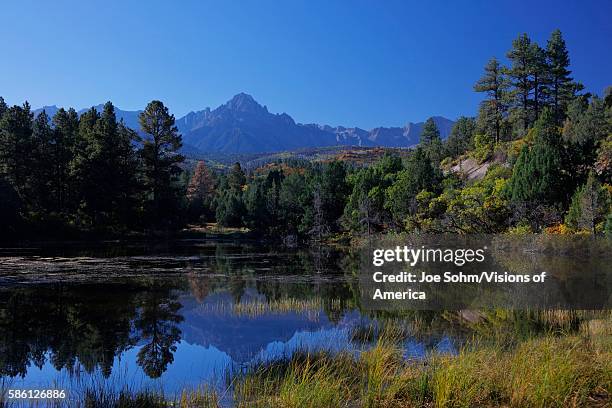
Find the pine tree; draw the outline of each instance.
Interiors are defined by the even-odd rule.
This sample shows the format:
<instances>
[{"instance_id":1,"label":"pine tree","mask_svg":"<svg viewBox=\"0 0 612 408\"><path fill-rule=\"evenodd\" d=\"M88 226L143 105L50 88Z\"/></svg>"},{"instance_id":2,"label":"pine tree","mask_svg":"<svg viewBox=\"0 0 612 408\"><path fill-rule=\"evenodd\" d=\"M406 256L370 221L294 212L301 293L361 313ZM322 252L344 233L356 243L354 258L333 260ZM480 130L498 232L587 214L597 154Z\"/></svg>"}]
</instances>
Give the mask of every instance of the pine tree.
<instances>
[{"instance_id":1,"label":"pine tree","mask_svg":"<svg viewBox=\"0 0 612 408\"><path fill-rule=\"evenodd\" d=\"M246 184L246 177L244 171L243 171L239 162L236 162L231 169L228 176L228 180L229 188L233 189L237 191L242 191L242 186Z\"/></svg>"},{"instance_id":2,"label":"pine tree","mask_svg":"<svg viewBox=\"0 0 612 408\"><path fill-rule=\"evenodd\" d=\"M178 205L177 191L174 184L182 169L177 165L185 159L179 154L179 150L182 146L182 139L176 128L174 115L171 115L162 102L155 100L148 104L144 111L139 116L140 127L144 135L141 156L143 161L145 184L147 196L147 206L153 221L157 222L161 221L161 217L166 216L169 220L173 215L171 210Z\"/></svg>"},{"instance_id":3,"label":"pine tree","mask_svg":"<svg viewBox=\"0 0 612 408\"><path fill-rule=\"evenodd\" d=\"M428 156L435 166L439 165L442 159L443 147L440 136L440 133L433 119L434 118L429 118L424 124L422 132L420 136L420 141Z\"/></svg>"},{"instance_id":4,"label":"pine tree","mask_svg":"<svg viewBox=\"0 0 612 408\"><path fill-rule=\"evenodd\" d=\"M476 129L476 121L472 118L462 116L455 123L447 140L446 147L449 155L453 157L458 157L465 152L473 147L473 139Z\"/></svg>"},{"instance_id":5,"label":"pine tree","mask_svg":"<svg viewBox=\"0 0 612 408\"><path fill-rule=\"evenodd\" d=\"M420 136L420 140L421 144L425 146L430 145L436 141L440 139L440 133L433 119L434 118L428 118L424 125Z\"/></svg>"},{"instance_id":6,"label":"pine tree","mask_svg":"<svg viewBox=\"0 0 612 408\"><path fill-rule=\"evenodd\" d=\"M12 186L22 201L28 201L31 189L31 170L34 160L32 134L32 123L33 115L30 110L30 106L27 102L20 106L14 106L6 109L0 120L0 173Z\"/></svg>"},{"instance_id":7,"label":"pine tree","mask_svg":"<svg viewBox=\"0 0 612 408\"><path fill-rule=\"evenodd\" d=\"M246 213L246 211L242 197L241 191L233 189L226 189L220 196L217 201L216 213L215 218L220 225L227 227L241 227L243 224L243 218Z\"/></svg>"},{"instance_id":8,"label":"pine tree","mask_svg":"<svg viewBox=\"0 0 612 408\"><path fill-rule=\"evenodd\" d=\"M416 202L415 199L417 194L422 190L432 190L438 179L438 175L428 156L424 150L419 147L412 153L407 162L405 170L399 172L396 181L386 190L385 199L385 207L390 211L394 221L397 225L401 225L407 216L414 212Z\"/></svg>"},{"instance_id":9,"label":"pine tree","mask_svg":"<svg viewBox=\"0 0 612 408\"><path fill-rule=\"evenodd\" d=\"M5 102L4 98L0 96L0 119L2 118L3 114L7 111L8 107L6 103Z\"/></svg>"},{"instance_id":10,"label":"pine tree","mask_svg":"<svg viewBox=\"0 0 612 408\"><path fill-rule=\"evenodd\" d=\"M567 166L572 168L572 186L576 186L584 183L593 164L597 160L598 148L612 131L612 123L609 118L604 101L594 96L588 106L583 98L577 97L569 103L563 129L563 138L566 143L566 154Z\"/></svg>"},{"instance_id":11,"label":"pine tree","mask_svg":"<svg viewBox=\"0 0 612 408\"><path fill-rule=\"evenodd\" d=\"M293 244L298 236L309 231L312 226L307 224L304 216L306 208L310 207L312 203L312 197L308 188L308 184L305 179L304 175L297 173L292 173L283 179L279 195L279 213L284 229L283 234L283 238Z\"/></svg>"},{"instance_id":12,"label":"pine tree","mask_svg":"<svg viewBox=\"0 0 612 408\"><path fill-rule=\"evenodd\" d=\"M80 212L88 218L83 223L90 223L97 228L125 228L134 221L134 208L136 203L137 187L136 183L137 159L132 143L138 139L136 133L117 122L115 108L111 102L106 102L100 115L94 107L80 117L78 136L74 145L75 154L72 167L78 196ZM72 125L70 117L62 116L64 121L67 121L65 132L70 135Z\"/></svg>"},{"instance_id":13,"label":"pine tree","mask_svg":"<svg viewBox=\"0 0 612 408\"><path fill-rule=\"evenodd\" d=\"M72 108L67 111L61 107L54 116L52 120L54 127L54 136L55 142L53 158L54 166L52 188L56 202L55 207L61 212L66 212L71 208L71 204L74 192L74 184L70 177L70 165L74 155L75 145L78 136L79 120L77 112Z\"/></svg>"},{"instance_id":14,"label":"pine tree","mask_svg":"<svg viewBox=\"0 0 612 408\"><path fill-rule=\"evenodd\" d=\"M268 193L270 186L266 179L260 177L251 182L245 192L244 201L246 214L245 219L245 223L251 230L266 234L271 227L274 221L271 215L271 210L268 205Z\"/></svg>"},{"instance_id":15,"label":"pine tree","mask_svg":"<svg viewBox=\"0 0 612 408\"><path fill-rule=\"evenodd\" d=\"M37 211L44 212L51 210L55 201L53 197L54 193L52 186L54 162L54 150L55 143L54 132L49 124L50 119L44 110L36 116L33 122L32 140L33 152L33 161L31 170L32 184L32 205Z\"/></svg>"},{"instance_id":16,"label":"pine tree","mask_svg":"<svg viewBox=\"0 0 612 408\"><path fill-rule=\"evenodd\" d=\"M119 121L117 128L117 132L112 153L113 162L115 166L115 170L112 174L116 179L112 186L113 192L113 220L120 228L128 228L134 225L136 221L137 209L140 199L141 187L138 180L139 164L138 156L134 148L134 144L141 140L137 133L124 125L123 121Z\"/></svg>"},{"instance_id":17,"label":"pine tree","mask_svg":"<svg viewBox=\"0 0 612 408\"><path fill-rule=\"evenodd\" d=\"M481 110L483 123L487 129L492 129L495 143L498 143L501 139L501 123L505 116L507 109L507 104L508 80L505 71L496 58L492 58L485 67L485 74L474 86L475 91L480 92L485 92L489 98L481 103Z\"/></svg>"},{"instance_id":18,"label":"pine tree","mask_svg":"<svg viewBox=\"0 0 612 408\"><path fill-rule=\"evenodd\" d=\"M542 114L535 126L535 139L534 144L531 148L524 146L514 166L512 176L508 183L511 200L515 203L530 203L537 202L549 204L560 203L564 197L564 174L562 170L561 153L559 141L560 137L551 111L547 108Z\"/></svg>"},{"instance_id":19,"label":"pine tree","mask_svg":"<svg viewBox=\"0 0 612 408\"><path fill-rule=\"evenodd\" d=\"M574 83L569 69L570 61L569 55L561 31L557 29L552 34L547 44L546 53L547 63L550 71L551 102L556 119L558 123L562 122L564 115L563 115L568 103L572 100L576 93L582 89L582 85Z\"/></svg>"},{"instance_id":20,"label":"pine tree","mask_svg":"<svg viewBox=\"0 0 612 408\"><path fill-rule=\"evenodd\" d=\"M318 198L320 206L320 216L322 217L321 228L325 229L336 230L337 222L342 215L347 202L347 198L350 193L349 187L346 181L346 166L343 162L337 161L333 161L326 165L322 172Z\"/></svg>"},{"instance_id":21,"label":"pine tree","mask_svg":"<svg viewBox=\"0 0 612 408\"><path fill-rule=\"evenodd\" d=\"M530 72L532 77L533 87L533 100L534 120L537 120L548 96L548 85L550 81L550 77L549 68L547 64L546 53L537 43L531 43L531 51Z\"/></svg>"},{"instance_id":22,"label":"pine tree","mask_svg":"<svg viewBox=\"0 0 612 408\"><path fill-rule=\"evenodd\" d=\"M77 136L74 149L74 156L70 168L70 177L74 183L74 188L75 192L74 197L75 204L78 210L79 222L83 224L91 224L93 215L96 211L96 201L98 194L97 182L100 177L98 176L99 170L97 166L96 159L100 151L99 140L95 133L95 125L99 118L99 114L96 109L92 107L80 116ZM80 219L81 214L89 219Z\"/></svg>"},{"instance_id":23,"label":"pine tree","mask_svg":"<svg viewBox=\"0 0 612 408\"><path fill-rule=\"evenodd\" d=\"M603 97L606 108L608 109L612 108L612 86L608 86L604 91ZM0 109L0 113L2 112Z\"/></svg>"},{"instance_id":24,"label":"pine tree","mask_svg":"<svg viewBox=\"0 0 612 408\"><path fill-rule=\"evenodd\" d=\"M530 98L533 88L533 83L531 78L532 68L532 60L533 48L530 38L525 33L520 35L517 39L513 40L512 48L507 55L512 64L509 73L510 80L514 89L513 92L518 108L519 117L523 123L523 129L529 128L530 122Z\"/></svg>"}]
</instances>

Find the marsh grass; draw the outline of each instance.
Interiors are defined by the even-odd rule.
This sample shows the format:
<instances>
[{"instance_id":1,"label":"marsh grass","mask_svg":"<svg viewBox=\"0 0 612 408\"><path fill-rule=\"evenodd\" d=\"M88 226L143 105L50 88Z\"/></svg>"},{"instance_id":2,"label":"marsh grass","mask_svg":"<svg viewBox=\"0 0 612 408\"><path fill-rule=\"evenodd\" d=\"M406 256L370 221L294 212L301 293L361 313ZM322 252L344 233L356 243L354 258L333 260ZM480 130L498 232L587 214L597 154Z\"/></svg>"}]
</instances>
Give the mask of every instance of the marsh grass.
<instances>
[{"instance_id":1,"label":"marsh grass","mask_svg":"<svg viewBox=\"0 0 612 408\"><path fill-rule=\"evenodd\" d=\"M313 318L318 318L322 310L341 311L344 306L340 299L330 299L328 300L318 297L306 299L286 298L275 300L258 300L245 302L231 303L223 303L205 306L208 310L219 313L231 313L238 316L256 317L272 313L284 313L293 312L306 314Z\"/></svg>"},{"instance_id":2,"label":"marsh grass","mask_svg":"<svg viewBox=\"0 0 612 408\"><path fill-rule=\"evenodd\" d=\"M490 407L494 406L517 407L560 407L609 406L611 341L609 336L610 319L603 319L587 324L580 334L560 333L556 330L538 337L520 341L512 348L495 346L489 342L471 343L454 356L433 354L423 361L407 361L403 358L396 331L383 331L373 347L355 357L346 353L336 355L299 353L288 359L259 367L236 380L235 391L236 405L243 407L381 407ZM549 322L574 324L571 316L559 312L542 315Z\"/></svg>"}]
</instances>

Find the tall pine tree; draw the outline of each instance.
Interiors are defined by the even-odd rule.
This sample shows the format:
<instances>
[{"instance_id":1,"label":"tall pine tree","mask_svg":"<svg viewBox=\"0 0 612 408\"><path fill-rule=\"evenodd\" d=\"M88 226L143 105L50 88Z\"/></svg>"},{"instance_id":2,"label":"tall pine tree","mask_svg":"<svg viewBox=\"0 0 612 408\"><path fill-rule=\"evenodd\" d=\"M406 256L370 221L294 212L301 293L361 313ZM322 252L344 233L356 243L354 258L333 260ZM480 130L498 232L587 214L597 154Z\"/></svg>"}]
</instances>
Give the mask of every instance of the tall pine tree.
<instances>
[{"instance_id":1,"label":"tall pine tree","mask_svg":"<svg viewBox=\"0 0 612 408\"><path fill-rule=\"evenodd\" d=\"M33 206L39 213L52 211L55 203L52 182L53 176L55 145L55 136L50 124L50 120L44 109L35 118L33 124L32 140L33 152L33 161L31 169L32 183L32 194Z\"/></svg>"},{"instance_id":2,"label":"tall pine tree","mask_svg":"<svg viewBox=\"0 0 612 408\"><path fill-rule=\"evenodd\" d=\"M73 202L75 190L74 183L70 176L70 168L74 153L76 141L78 137L79 119L77 112L72 108L67 111L61 107L54 116L52 120L54 127L54 137L55 141L53 163L53 178L51 182L54 193L55 207L61 212L67 212L72 209L74 209Z\"/></svg>"},{"instance_id":3,"label":"tall pine tree","mask_svg":"<svg viewBox=\"0 0 612 408\"><path fill-rule=\"evenodd\" d=\"M525 33L520 35L517 39L513 40L512 49L508 52L507 56L511 63L511 67L509 71L509 75L513 89L512 94L515 100L515 110L518 115L518 120L522 122L523 129L526 130L530 124L530 115L529 111L530 105L530 98L533 87L531 76L532 47L530 38Z\"/></svg>"},{"instance_id":4,"label":"tall pine tree","mask_svg":"<svg viewBox=\"0 0 612 408\"><path fill-rule=\"evenodd\" d=\"M578 90L579 92L584 86L574 83L569 69L570 61L569 55L561 31L557 29L552 34L547 44L546 53L547 61L550 71L550 93L551 103L557 122L561 123L564 117L564 113L568 104L573 98Z\"/></svg>"},{"instance_id":5,"label":"tall pine tree","mask_svg":"<svg viewBox=\"0 0 612 408\"><path fill-rule=\"evenodd\" d=\"M492 131L495 144L501 140L501 123L504 118L507 111L507 103L508 81L505 71L496 58L492 58L485 67L485 73L483 77L478 80L474 87L475 91L479 92L483 92L487 94L488 99L482 102L481 107L481 125L487 133Z\"/></svg>"},{"instance_id":6,"label":"tall pine tree","mask_svg":"<svg viewBox=\"0 0 612 408\"><path fill-rule=\"evenodd\" d=\"M420 138L420 142L425 151L432 162L437 167L442 159L443 149L439 130L432 117L425 122Z\"/></svg>"},{"instance_id":7,"label":"tall pine tree","mask_svg":"<svg viewBox=\"0 0 612 408\"><path fill-rule=\"evenodd\" d=\"M32 139L32 125L33 115L30 109L30 105L26 102L21 106L13 106L9 108L4 108L5 112L0 119L0 173L12 186L22 201L29 202L30 197L32 177L31 171L34 161L34 147Z\"/></svg>"},{"instance_id":8,"label":"tall pine tree","mask_svg":"<svg viewBox=\"0 0 612 408\"><path fill-rule=\"evenodd\" d=\"M178 152L182 146L182 138L175 125L175 119L161 101L154 100L148 104L144 111L139 116L139 122L144 135L141 155L143 163L146 193L147 209L154 222L161 222L163 217L167 220L171 220L174 214L172 212L178 204L177 190L175 184L177 177L181 172L179 165L185 158Z\"/></svg>"}]
</instances>

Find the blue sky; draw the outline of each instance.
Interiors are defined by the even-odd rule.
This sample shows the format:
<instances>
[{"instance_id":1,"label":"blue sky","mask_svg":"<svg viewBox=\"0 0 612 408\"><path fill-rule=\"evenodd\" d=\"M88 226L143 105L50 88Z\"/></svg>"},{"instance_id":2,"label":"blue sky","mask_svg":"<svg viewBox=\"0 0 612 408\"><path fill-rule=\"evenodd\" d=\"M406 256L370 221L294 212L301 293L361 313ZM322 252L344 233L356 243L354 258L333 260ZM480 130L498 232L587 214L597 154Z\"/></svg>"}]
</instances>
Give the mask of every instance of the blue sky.
<instances>
[{"instance_id":1,"label":"blue sky","mask_svg":"<svg viewBox=\"0 0 612 408\"><path fill-rule=\"evenodd\" d=\"M450 118L475 114L481 96L471 90L489 57L504 58L513 38L524 31L543 46L553 29L561 28L569 48L574 74L591 91L601 94L606 86L612 85L612 25L608 19L612 12L612 1L331 1L172 1L55 1L4 1L0 8L0 94L11 104L29 100L33 107L51 104L81 108L111 100L120 108L128 110L142 109L150 99L162 99L177 117L194 110L217 106L239 92L248 92L273 112L288 112L296 121L365 127L400 125L439 114Z\"/></svg>"}]
</instances>

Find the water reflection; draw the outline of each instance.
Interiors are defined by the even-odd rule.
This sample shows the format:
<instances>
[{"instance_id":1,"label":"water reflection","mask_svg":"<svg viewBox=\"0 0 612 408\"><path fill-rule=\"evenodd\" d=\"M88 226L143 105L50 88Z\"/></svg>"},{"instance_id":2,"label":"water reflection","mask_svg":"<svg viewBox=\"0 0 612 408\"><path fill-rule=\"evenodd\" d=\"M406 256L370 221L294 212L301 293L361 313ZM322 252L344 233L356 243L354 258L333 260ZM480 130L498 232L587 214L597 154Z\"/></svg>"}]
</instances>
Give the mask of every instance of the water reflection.
<instances>
[{"instance_id":1,"label":"water reflection","mask_svg":"<svg viewBox=\"0 0 612 408\"><path fill-rule=\"evenodd\" d=\"M0 264L0 374L4 383L26 389L39 388L49 384L64 384L74 391L95 381L119 388L124 386L162 389L167 395L207 383L223 388L227 373L288 356L299 350L359 353L373 344L369 337L355 338L356 328L376 327L385 314L361 312L355 272L358 262L348 256L326 253L300 252L286 253L239 245L205 245L155 248L103 248L97 251L60 249L5 255ZM451 330L452 319L435 312L417 312L427 334L408 332L402 342L405 359L421 359L431 352L455 354L461 344L461 333ZM528 320L520 319L516 330L533 330Z\"/></svg>"},{"instance_id":2,"label":"water reflection","mask_svg":"<svg viewBox=\"0 0 612 408\"><path fill-rule=\"evenodd\" d=\"M4 252L0 266L0 374L5 385L33 388L55 383L69 384L68 388L75 389L95 381L118 387L124 386L161 388L166 393L178 392L185 387L197 387L204 382L222 384L224 375L248 365L286 356L299 349L315 350L333 344L333 351L350 350L349 329L360 320L360 315L355 310L353 291L337 263L340 258L319 252L283 253L242 245L180 244L166 247L106 247L94 249L62 248Z\"/></svg>"}]
</instances>

